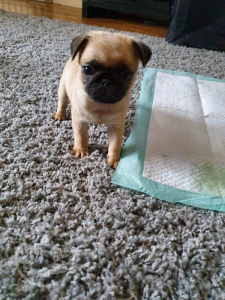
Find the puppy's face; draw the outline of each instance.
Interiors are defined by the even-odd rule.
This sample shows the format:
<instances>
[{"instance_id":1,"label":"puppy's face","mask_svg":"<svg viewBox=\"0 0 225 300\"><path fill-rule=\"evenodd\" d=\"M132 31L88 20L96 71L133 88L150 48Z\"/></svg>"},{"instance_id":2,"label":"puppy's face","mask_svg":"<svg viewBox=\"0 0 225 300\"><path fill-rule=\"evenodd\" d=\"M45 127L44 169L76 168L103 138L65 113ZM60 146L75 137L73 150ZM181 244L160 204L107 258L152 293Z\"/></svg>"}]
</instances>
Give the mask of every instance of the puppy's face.
<instances>
[{"instance_id":1,"label":"puppy's face","mask_svg":"<svg viewBox=\"0 0 225 300\"><path fill-rule=\"evenodd\" d=\"M130 89L134 81L138 66L139 60L142 60L143 65L145 65L151 56L151 51L146 45L133 39L133 38L120 34L113 34L106 32L90 32L85 35L79 37L74 40L71 45L72 60L79 53L78 59L79 67L79 75L82 82L83 82L85 91L91 99L100 103L113 104L122 100Z\"/></svg>"},{"instance_id":2,"label":"puppy's face","mask_svg":"<svg viewBox=\"0 0 225 300\"><path fill-rule=\"evenodd\" d=\"M135 73L135 69L130 67L126 62L121 61L117 61L114 67L110 67L109 65L101 63L98 59L92 59L87 61L86 60L82 62L82 69L83 81L85 86L85 90L88 95L92 99L97 102L104 103L113 104L123 99L130 87L133 77Z\"/></svg>"}]
</instances>

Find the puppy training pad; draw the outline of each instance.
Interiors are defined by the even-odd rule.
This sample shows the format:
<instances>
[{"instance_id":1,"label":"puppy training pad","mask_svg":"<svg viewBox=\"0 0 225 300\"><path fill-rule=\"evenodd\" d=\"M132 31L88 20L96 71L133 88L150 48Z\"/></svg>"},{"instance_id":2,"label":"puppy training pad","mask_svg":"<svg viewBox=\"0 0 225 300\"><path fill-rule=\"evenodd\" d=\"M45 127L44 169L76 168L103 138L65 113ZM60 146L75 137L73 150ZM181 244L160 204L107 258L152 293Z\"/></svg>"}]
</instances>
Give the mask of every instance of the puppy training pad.
<instances>
[{"instance_id":1,"label":"puppy training pad","mask_svg":"<svg viewBox=\"0 0 225 300\"><path fill-rule=\"evenodd\" d=\"M146 193L156 198L174 203L178 202L193 206L220 211L225 211L225 105L225 81L212 78L203 77L188 73L151 69L146 69L142 84L141 94L134 127L125 145L121 160L112 179L112 183Z\"/></svg>"}]
</instances>

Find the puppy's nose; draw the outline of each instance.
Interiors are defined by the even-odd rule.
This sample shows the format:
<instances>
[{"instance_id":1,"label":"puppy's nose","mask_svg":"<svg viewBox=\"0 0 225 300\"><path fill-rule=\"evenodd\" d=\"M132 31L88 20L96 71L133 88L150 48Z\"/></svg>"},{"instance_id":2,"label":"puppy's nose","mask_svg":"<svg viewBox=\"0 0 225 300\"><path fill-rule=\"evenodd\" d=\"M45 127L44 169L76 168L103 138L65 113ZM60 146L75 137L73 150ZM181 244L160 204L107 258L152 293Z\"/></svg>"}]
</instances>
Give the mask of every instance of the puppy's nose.
<instances>
[{"instance_id":1,"label":"puppy's nose","mask_svg":"<svg viewBox=\"0 0 225 300\"><path fill-rule=\"evenodd\" d=\"M106 78L102 80L102 86L107 87L111 85L112 81L109 79Z\"/></svg>"}]
</instances>

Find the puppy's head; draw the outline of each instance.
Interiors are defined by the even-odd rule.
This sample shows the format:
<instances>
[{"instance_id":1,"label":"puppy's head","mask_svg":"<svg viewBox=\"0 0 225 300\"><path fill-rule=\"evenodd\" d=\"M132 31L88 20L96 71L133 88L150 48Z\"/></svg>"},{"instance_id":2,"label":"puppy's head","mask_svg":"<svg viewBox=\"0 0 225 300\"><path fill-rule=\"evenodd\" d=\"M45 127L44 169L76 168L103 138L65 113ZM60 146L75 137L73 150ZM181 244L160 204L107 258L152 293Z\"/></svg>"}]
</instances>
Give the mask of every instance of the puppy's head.
<instances>
[{"instance_id":1,"label":"puppy's head","mask_svg":"<svg viewBox=\"0 0 225 300\"><path fill-rule=\"evenodd\" d=\"M142 61L143 66L145 66L151 57L151 51L149 47L143 43L131 37L122 34L97 31L92 31L78 37L73 40L71 44L71 52L72 60L77 59L80 66L79 71L86 92L90 98L97 102L111 104L113 104L123 99L133 84L137 70L139 61Z\"/></svg>"}]
</instances>

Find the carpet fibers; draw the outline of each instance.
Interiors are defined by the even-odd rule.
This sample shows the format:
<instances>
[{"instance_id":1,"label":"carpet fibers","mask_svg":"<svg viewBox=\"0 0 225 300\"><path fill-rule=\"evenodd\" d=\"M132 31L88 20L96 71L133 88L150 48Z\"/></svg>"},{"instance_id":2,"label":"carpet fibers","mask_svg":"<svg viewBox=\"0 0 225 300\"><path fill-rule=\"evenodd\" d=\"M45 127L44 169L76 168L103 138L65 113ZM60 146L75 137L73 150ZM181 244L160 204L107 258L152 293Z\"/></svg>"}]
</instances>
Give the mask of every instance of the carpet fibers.
<instances>
[{"instance_id":1,"label":"carpet fibers","mask_svg":"<svg viewBox=\"0 0 225 300\"><path fill-rule=\"evenodd\" d=\"M70 54L69 49L71 40L76 36L95 27L11 13L0 10L0 92L1 110L0 129L1 133L0 146L0 299L105 299L128 299L132 300L145 299L157 300L166 299L192 300L207 299L225 300L225 214L181 205L173 205L130 190L120 188L110 183L114 172L106 165L107 147L106 126L89 125L89 136L90 156L78 160L72 153L73 139L69 106L67 113L67 119L62 122L53 122L52 117L57 107L57 89L63 67ZM174 46L167 44L164 39L156 38L145 35L129 33L145 42L152 48L153 56L147 67L189 72L215 78L225 79L225 53ZM140 67L134 87L129 111L127 115L123 144L128 137L132 126L144 70Z\"/></svg>"}]
</instances>

